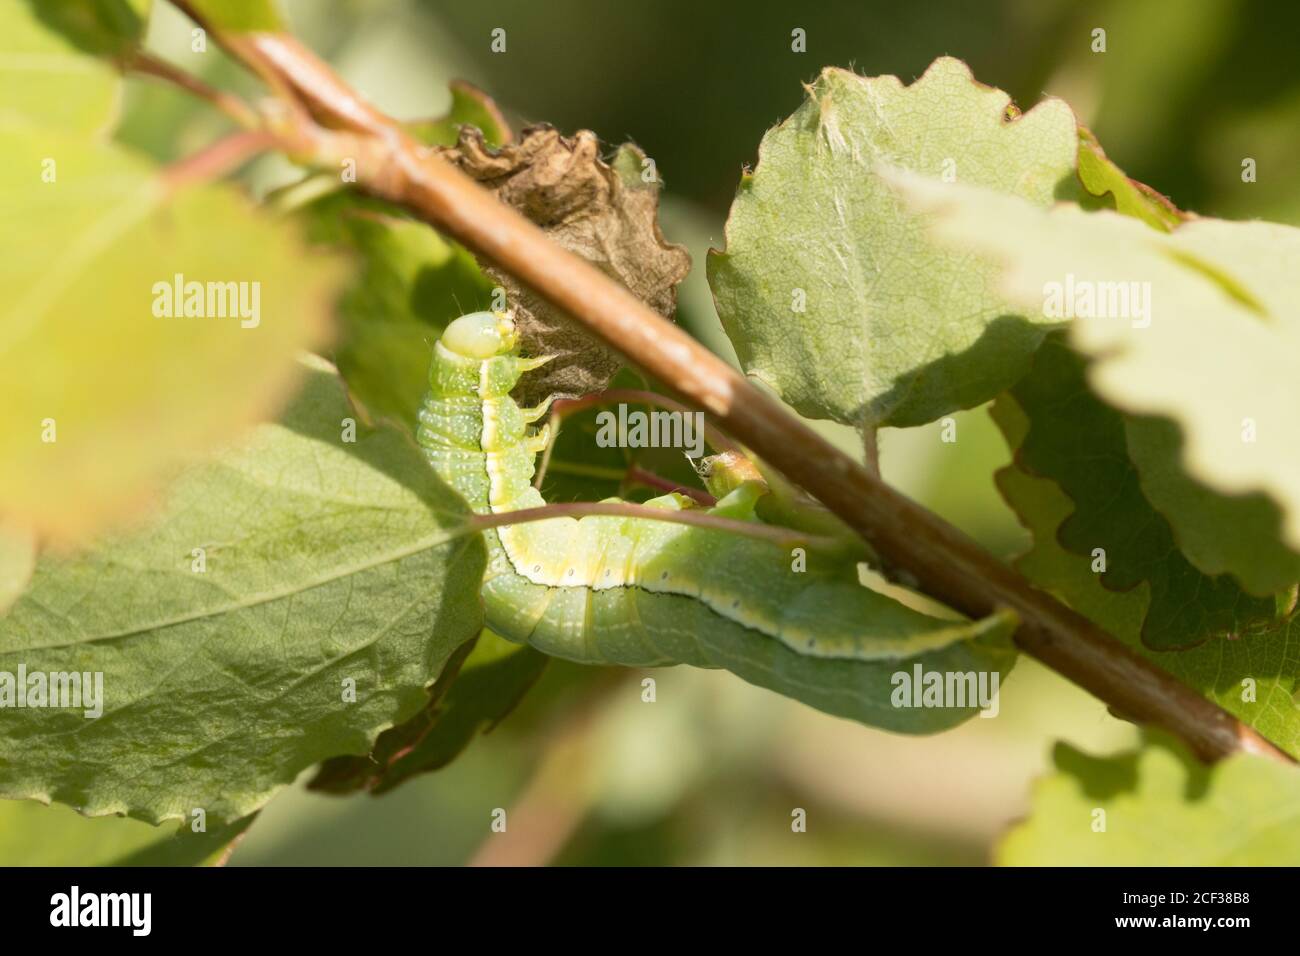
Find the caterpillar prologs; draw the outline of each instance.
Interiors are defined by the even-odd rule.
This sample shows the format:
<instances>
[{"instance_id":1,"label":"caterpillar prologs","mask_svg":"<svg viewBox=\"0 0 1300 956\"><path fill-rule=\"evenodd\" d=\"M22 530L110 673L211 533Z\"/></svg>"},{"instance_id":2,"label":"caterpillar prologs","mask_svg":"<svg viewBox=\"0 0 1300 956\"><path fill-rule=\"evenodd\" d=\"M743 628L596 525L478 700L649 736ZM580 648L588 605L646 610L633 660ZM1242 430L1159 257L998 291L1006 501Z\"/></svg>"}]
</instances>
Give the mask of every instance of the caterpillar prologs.
<instances>
[{"instance_id":1,"label":"caterpillar prologs","mask_svg":"<svg viewBox=\"0 0 1300 956\"><path fill-rule=\"evenodd\" d=\"M896 706L897 674L1007 672L1014 658L1008 637L1013 622L1009 614L973 621L932 617L859 583L856 558L809 553L806 570L796 570L790 551L770 541L706 527L631 517L556 517L487 530L488 564L482 591L488 627L507 638L574 661L647 667L677 664L725 668L748 680L832 713L892 729L922 732L952 725L975 712L975 701L935 707ZM522 410L509 395L522 373L546 361L516 355L514 328L506 314L482 312L463 316L450 324L435 347L426 399L419 413L417 437L435 471L478 513L504 513L546 504L532 484L536 456L546 445L545 430L530 433L528 425L546 413L546 407ZM760 482L746 481L731 489L721 478L710 489L721 496L713 513L756 521L755 505L766 489ZM696 507L689 499L672 493L646 503L665 510Z\"/></svg>"}]
</instances>

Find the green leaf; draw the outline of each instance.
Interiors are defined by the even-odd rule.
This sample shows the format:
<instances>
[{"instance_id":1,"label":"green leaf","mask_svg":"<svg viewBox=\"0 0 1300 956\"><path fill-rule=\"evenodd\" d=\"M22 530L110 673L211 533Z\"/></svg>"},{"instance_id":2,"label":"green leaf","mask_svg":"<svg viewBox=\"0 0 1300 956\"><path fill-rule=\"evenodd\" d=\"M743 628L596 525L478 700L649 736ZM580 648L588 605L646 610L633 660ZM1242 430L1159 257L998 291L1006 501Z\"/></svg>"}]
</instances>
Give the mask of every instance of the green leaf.
<instances>
[{"instance_id":1,"label":"green leaf","mask_svg":"<svg viewBox=\"0 0 1300 956\"><path fill-rule=\"evenodd\" d=\"M1300 418L1300 378L1294 367L1300 344L1300 229L1262 222L1233 223L1197 217L1164 235L1129 217L1063 205L1048 212L992 191L902 176L896 182L915 207L937 213L936 234L956 247L998 257L1005 263L1004 287L1014 300L1046 312L1053 304L1085 306L1087 292L1103 295L1106 305L1070 322L1070 344L1093 360L1088 377L1091 388L1108 404L1131 416L1167 418L1179 428L1181 445L1157 425L1132 427L1127 435L1134 459L1144 463L1144 492L1173 525L1176 537L1189 542L1187 554L1204 572L1230 571L1251 591L1264 594L1294 580L1300 553ZM1225 527L1216 523L1228 514L1236 524ZM1187 476L1168 479L1174 467ZM1226 499L1207 506L1210 494Z\"/></svg>"},{"instance_id":2,"label":"green leaf","mask_svg":"<svg viewBox=\"0 0 1300 956\"><path fill-rule=\"evenodd\" d=\"M1007 834L997 854L999 864L1017 866L1251 866L1294 865L1300 858L1300 769L1242 752L1207 768L1174 742L1157 737L1139 751L1108 757L1092 757L1060 742L1054 752L1056 772L1035 784L1031 817Z\"/></svg>"},{"instance_id":3,"label":"green leaf","mask_svg":"<svg viewBox=\"0 0 1300 956\"><path fill-rule=\"evenodd\" d=\"M0 523L0 616L7 610L27 586L35 566L37 551L37 539L29 530Z\"/></svg>"},{"instance_id":4,"label":"green leaf","mask_svg":"<svg viewBox=\"0 0 1300 956\"><path fill-rule=\"evenodd\" d=\"M387 420L413 433L417 412L426 390L432 349L445 326L457 316L489 305L492 285L482 274L472 256L460 246L445 239L427 224L415 221L386 204L341 191L321 197L302 209L312 241L330 249L351 252L361 265L354 280L339 299L337 310L342 326L342 337L332 354L353 395L372 420Z\"/></svg>"},{"instance_id":5,"label":"green leaf","mask_svg":"<svg viewBox=\"0 0 1300 956\"><path fill-rule=\"evenodd\" d=\"M1300 555L1281 540L1279 508L1265 494L1221 495L1194 480L1183 469L1183 437L1177 425L1163 418L1128 416L1125 421L1128 452L1139 474L1143 493L1170 523L1176 534L1179 546L1190 562L1207 575L1233 574L1249 592L1264 595L1284 591L1300 580Z\"/></svg>"},{"instance_id":6,"label":"green leaf","mask_svg":"<svg viewBox=\"0 0 1300 956\"><path fill-rule=\"evenodd\" d=\"M231 32L279 32L286 28L276 0L190 0L190 5L204 22L216 29Z\"/></svg>"},{"instance_id":7,"label":"green leaf","mask_svg":"<svg viewBox=\"0 0 1300 956\"><path fill-rule=\"evenodd\" d=\"M1173 648L1197 644L1209 638L1236 637L1274 628L1277 608L1272 597L1251 597L1229 576L1210 577L1201 573L1182 555L1168 522L1149 504L1125 446L1125 418L1092 395L1085 379L1085 363L1056 335L1045 340L1028 375L1010 392L1028 420L1028 429L1016 453L1016 463L1032 474L1054 480L1075 505L1056 533L1063 547L1092 561L1105 559L1101 582L1111 590L1126 591L1145 581L1150 584L1150 605L1142 630L1142 641L1153 648Z\"/></svg>"},{"instance_id":8,"label":"green leaf","mask_svg":"<svg viewBox=\"0 0 1300 956\"><path fill-rule=\"evenodd\" d=\"M404 123L407 131L422 143L433 146L452 146L457 142L462 126L472 126L478 129L489 146L498 147L511 141L513 134L494 100L483 91L464 81L456 80L449 84L452 100L448 114L441 118Z\"/></svg>"},{"instance_id":9,"label":"green leaf","mask_svg":"<svg viewBox=\"0 0 1300 956\"><path fill-rule=\"evenodd\" d=\"M1108 158L1094 134L1084 127L1079 127L1078 176L1085 190L1093 196L1106 201L1104 205L1099 204L1096 208L1110 208L1124 215L1136 218L1161 231L1169 232L1187 218L1165 197L1148 186L1126 176L1113 161Z\"/></svg>"},{"instance_id":10,"label":"green leaf","mask_svg":"<svg viewBox=\"0 0 1300 956\"><path fill-rule=\"evenodd\" d=\"M117 117L121 79L117 69L109 60L123 57L141 38L144 22L141 12L148 4L111 0L92 2L88 0L11 0L0 8L0 126L35 125L82 135L101 134L111 128Z\"/></svg>"},{"instance_id":11,"label":"green leaf","mask_svg":"<svg viewBox=\"0 0 1300 956\"><path fill-rule=\"evenodd\" d=\"M149 822L190 818L193 808L205 809L209 828L251 814L306 768L333 755L368 752L379 732L416 714L451 652L482 628L478 592L485 562L481 535L465 534L463 502L434 476L418 448L397 430L360 431L348 442L347 423L353 416L338 379L319 359L308 363L306 389L278 423L261 426L235 449L186 473L172 487L162 516L137 533L104 540L90 553L71 558L43 557L28 590L0 622L0 671L103 673L102 717L86 718L83 709L22 707L0 719L0 795L66 802L90 816L122 812Z\"/></svg>"},{"instance_id":12,"label":"green leaf","mask_svg":"<svg viewBox=\"0 0 1300 956\"><path fill-rule=\"evenodd\" d=\"M88 54L116 59L122 58L132 52L143 39L151 0L22 0L31 8L31 13L49 28L57 32Z\"/></svg>"},{"instance_id":13,"label":"green leaf","mask_svg":"<svg viewBox=\"0 0 1300 956\"><path fill-rule=\"evenodd\" d=\"M0 866L192 866L219 862L232 842L253 822L251 817L195 833L189 821L174 826L153 827L139 821L116 817L88 818L60 805L43 806L32 801L0 801Z\"/></svg>"},{"instance_id":14,"label":"green leaf","mask_svg":"<svg viewBox=\"0 0 1300 956\"><path fill-rule=\"evenodd\" d=\"M1123 593L1107 589L1091 568L1093 557L1069 552L1061 545L1061 528L1076 506L1055 481L1031 475L1015 464L997 472L997 486L1033 536L1033 547L1014 564L1032 582L1048 590L1175 677L1207 696L1293 755L1300 756L1300 708L1296 702L1300 633L1300 618L1276 622L1270 630L1237 640L1214 639L1187 650L1154 651L1140 640L1140 633L1151 599L1151 585L1144 582ZM993 405L994 417L1013 449L1020 447L1030 421L1012 396L1004 395Z\"/></svg>"},{"instance_id":15,"label":"green leaf","mask_svg":"<svg viewBox=\"0 0 1300 956\"><path fill-rule=\"evenodd\" d=\"M322 341L342 263L307 249L294 229L254 208L234 187L218 184L183 186L119 147L35 130L0 130L0 281L6 292L0 311L0 381L4 382L6 413L0 423L0 505L11 518L66 543L142 507L162 474L279 408L301 373L294 360L300 349ZM203 316L185 315L190 289L197 290ZM174 295L178 275L186 286L181 296Z\"/></svg>"},{"instance_id":16,"label":"green leaf","mask_svg":"<svg viewBox=\"0 0 1300 956\"><path fill-rule=\"evenodd\" d=\"M527 646L508 641L485 629L475 642L460 649L429 692L428 704L414 718L381 734L370 754L359 757L336 757L324 763L309 787L336 794L363 790L379 795L421 774L435 771L452 762L480 733L488 733L510 713L541 676L549 658Z\"/></svg>"},{"instance_id":17,"label":"green leaf","mask_svg":"<svg viewBox=\"0 0 1300 956\"><path fill-rule=\"evenodd\" d=\"M924 220L902 206L879 171L884 164L979 184L1046 206L1059 196L1080 193L1075 171L1078 137L1074 115L1062 101L1048 98L1023 115L1013 114L1007 94L976 83L962 62L941 57L910 87L891 76L863 78L841 69L826 69L810 89L804 106L763 138L757 171L744 177L727 225L727 251L709 255L708 272L722 322L747 372L775 390L806 417L834 419L851 425L917 425L990 399L1019 376L1049 323L1039 312L1009 307L995 288L996 263L938 246L923 233Z\"/></svg>"}]
</instances>

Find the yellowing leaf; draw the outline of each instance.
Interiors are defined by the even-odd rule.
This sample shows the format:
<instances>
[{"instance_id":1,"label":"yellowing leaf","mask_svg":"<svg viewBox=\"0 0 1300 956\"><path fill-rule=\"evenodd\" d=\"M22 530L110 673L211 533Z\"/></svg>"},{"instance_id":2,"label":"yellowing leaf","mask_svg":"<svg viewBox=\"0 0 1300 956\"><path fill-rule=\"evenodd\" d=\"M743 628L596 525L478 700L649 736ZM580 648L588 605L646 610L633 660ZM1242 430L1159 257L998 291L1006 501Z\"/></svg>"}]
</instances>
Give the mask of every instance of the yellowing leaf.
<instances>
[{"instance_id":1,"label":"yellowing leaf","mask_svg":"<svg viewBox=\"0 0 1300 956\"><path fill-rule=\"evenodd\" d=\"M84 135L104 133L116 121L121 79L113 63L94 54L113 56L122 53L139 37L144 21L125 0L103 0L94 4L77 0L8 0L0 9L0 125L32 124Z\"/></svg>"},{"instance_id":2,"label":"yellowing leaf","mask_svg":"<svg viewBox=\"0 0 1300 956\"><path fill-rule=\"evenodd\" d=\"M60 805L43 806L33 801L0 800L0 866L189 866L219 862L232 841L252 823L252 817L197 832L187 823L154 827L140 821L116 817L88 818Z\"/></svg>"},{"instance_id":3,"label":"yellowing leaf","mask_svg":"<svg viewBox=\"0 0 1300 956\"><path fill-rule=\"evenodd\" d=\"M217 184L174 188L142 161L118 148L31 130L0 130L0 280L7 293L0 307L0 374L6 406L0 425L0 512L55 539L73 540L143 502L164 471L272 411L287 398L296 380L295 354L325 339L332 296L342 275L339 263L318 254L310 257L294 231L260 213L232 187ZM53 176L43 175L46 156L55 161Z\"/></svg>"},{"instance_id":4,"label":"yellowing leaf","mask_svg":"<svg viewBox=\"0 0 1300 956\"><path fill-rule=\"evenodd\" d=\"M34 534L27 530L0 524L0 614L4 613L27 585L35 565L37 546Z\"/></svg>"},{"instance_id":5,"label":"yellowing leaf","mask_svg":"<svg viewBox=\"0 0 1300 956\"><path fill-rule=\"evenodd\" d=\"M234 33L241 32L267 32L283 30L284 22L276 0L191 0L191 5L204 21L217 29Z\"/></svg>"},{"instance_id":6,"label":"yellowing leaf","mask_svg":"<svg viewBox=\"0 0 1300 956\"><path fill-rule=\"evenodd\" d=\"M998 850L998 862L1009 866L1294 866L1300 863L1300 769L1243 752L1208 768L1172 742L1158 740L1135 752L1098 759L1059 743L1054 754L1057 772L1036 783L1031 817L1011 831Z\"/></svg>"}]
</instances>

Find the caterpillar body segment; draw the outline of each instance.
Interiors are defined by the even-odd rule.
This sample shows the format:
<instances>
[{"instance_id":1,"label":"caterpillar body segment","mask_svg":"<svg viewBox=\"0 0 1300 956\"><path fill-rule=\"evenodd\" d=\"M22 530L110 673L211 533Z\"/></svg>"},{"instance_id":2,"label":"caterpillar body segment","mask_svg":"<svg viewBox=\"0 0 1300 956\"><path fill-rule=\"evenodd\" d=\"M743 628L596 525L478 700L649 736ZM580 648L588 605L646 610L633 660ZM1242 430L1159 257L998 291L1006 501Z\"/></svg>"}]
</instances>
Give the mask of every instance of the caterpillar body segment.
<instances>
[{"instance_id":1,"label":"caterpillar body segment","mask_svg":"<svg viewBox=\"0 0 1300 956\"><path fill-rule=\"evenodd\" d=\"M1009 614L974 622L933 618L859 584L855 560L807 560L806 570L794 570L791 551L772 542L705 527L633 517L602 515L528 522L486 530L489 561L482 590L488 628L543 652L581 662L647 666L679 664L727 668L746 679L837 714L900 730L938 730L970 715L971 707L921 715L890 706L891 677L903 661L1003 671L1010 667ZM479 513L504 513L546 504L533 482L535 458L547 439L528 428L546 409L521 410L509 394L522 373L540 362L515 355L513 327L504 314L476 313L453 321L435 347L429 392L419 414L417 437L433 467ZM755 483L745 481L718 503L717 514L754 517ZM685 496L666 495L647 503L660 509L693 507Z\"/></svg>"}]
</instances>

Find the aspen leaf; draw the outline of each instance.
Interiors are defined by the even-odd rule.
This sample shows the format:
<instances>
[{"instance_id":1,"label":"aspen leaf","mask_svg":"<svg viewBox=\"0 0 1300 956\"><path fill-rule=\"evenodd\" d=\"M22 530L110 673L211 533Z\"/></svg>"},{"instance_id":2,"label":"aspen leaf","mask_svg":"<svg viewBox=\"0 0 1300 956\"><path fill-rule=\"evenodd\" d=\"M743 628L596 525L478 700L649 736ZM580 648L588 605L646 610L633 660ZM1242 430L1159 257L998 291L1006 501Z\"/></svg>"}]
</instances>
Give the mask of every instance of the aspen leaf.
<instances>
[{"instance_id":1,"label":"aspen leaf","mask_svg":"<svg viewBox=\"0 0 1300 956\"><path fill-rule=\"evenodd\" d=\"M30 124L85 136L106 134L116 121L121 82L119 71L110 60L124 56L142 37L148 0L59 0L11 0L0 7L0 126Z\"/></svg>"},{"instance_id":2,"label":"aspen leaf","mask_svg":"<svg viewBox=\"0 0 1300 956\"><path fill-rule=\"evenodd\" d=\"M886 164L938 176L952 160L958 183L970 181L1044 207L1060 195L1079 195L1075 171L1078 137L1074 115L1064 102L1049 98L1013 119L1007 94L979 84L961 61L942 57L908 87L893 76L864 78L842 69L826 69L810 88L804 106L764 136L756 169L742 180L727 226L727 250L709 254L708 272L721 320L747 373L769 386L804 415L854 425L918 425L987 400L1018 378L1051 320L1009 304L996 288L997 264L986 257L946 249L926 235L923 218L902 205L878 169ZM803 312L791 313L791 293L796 288L807 291Z\"/></svg>"},{"instance_id":3,"label":"aspen leaf","mask_svg":"<svg viewBox=\"0 0 1300 956\"><path fill-rule=\"evenodd\" d=\"M124 814L152 823L187 818L192 808L204 808L209 829L251 815L306 768L333 755L368 752L380 732L415 715L451 653L480 630L482 619L477 593L485 562L481 535L463 533L464 504L434 476L417 447L395 429L368 431L349 444L340 440L337 422L350 412L338 377L319 359L306 364L306 388L278 422L260 426L232 449L182 475L169 490L165 510L144 529L103 539L87 554L42 557L29 589L0 620L0 671L102 673L102 716L89 719L78 709L22 707L6 710L0 725L0 796L68 803L87 815ZM198 543L208 551L204 574L193 573L190 551ZM345 677L356 681L356 702L343 702L339 689Z\"/></svg>"},{"instance_id":4,"label":"aspen leaf","mask_svg":"<svg viewBox=\"0 0 1300 956\"><path fill-rule=\"evenodd\" d=\"M1063 543L1065 522L1077 512L1077 506L1054 479L1027 473L1019 462L997 472L997 486L1034 538L1032 548L1014 561L1017 569L1036 585L1048 590L1178 679L1197 690L1295 756L1300 756L1300 708L1294 698L1298 675L1295 662L1300 651L1300 620L1293 616L1241 639L1211 638L1189 648L1159 650L1143 642L1141 632L1155 593L1150 581L1141 581L1123 592L1107 588L1100 575L1092 573L1089 556L1068 550ZM994 417L1013 450L1021 449L1031 421L1013 396L1004 394L993 406ZM1151 512L1112 510L1109 515L1118 522L1160 523L1160 516ZM1092 458L1116 457L1116 449L1088 444L1083 453ZM1172 563L1181 559L1175 552L1166 557Z\"/></svg>"},{"instance_id":5,"label":"aspen leaf","mask_svg":"<svg viewBox=\"0 0 1300 956\"><path fill-rule=\"evenodd\" d=\"M284 404L299 376L294 356L301 349L324 341L330 301L341 274L339 261L310 254L296 232L256 209L233 187L220 184L176 186L126 149L40 130L0 128L0 278L7 292L0 308L0 381L4 382L6 412L0 423L0 513L66 544L141 507L170 470ZM38 174L45 155L58 156L58 180L47 184Z\"/></svg>"},{"instance_id":6,"label":"aspen leaf","mask_svg":"<svg viewBox=\"0 0 1300 956\"><path fill-rule=\"evenodd\" d=\"M1233 755L1209 767L1197 761L1181 746L1160 736L1138 751L1107 757L1093 757L1062 743L1054 751L1055 772L1035 784L1031 816L1005 836L996 856L1001 865L1022 866L1293 866L1300 858L1300 772L1295 767L1245 753ZM1106 831L1099 835L1087 825L1095 809L1106 810Z\"/></svg>"},{"instance_id":7,"label":"aspen leaf","mask_svg":"<svg viewBox=\"0 0 1300 956\"><path fill-rule=\"evenodd\" d=\"M994 256L1003 264L1005 293L1027 307L1044 308L1050 292L1075 290L1079 305L1091 291L1098 306L1069 321L1069 344L1088 359L1088 385L1102 400L1132 418L1168 420L1176 431L1140 421L1128 429L1127 440L1147 476L1142 489L1187 543L1187 556L1206 572L1232 572L1252 593L1265 594L1295 581L1300 564L1300 377L1294 371L1300 348L1300 229L1260 221L1234 222L1197 217L1164 234L1133 218L1106 211L1087 213L1068 203L1048 211L992 191L900 174L895 181L912 204L935 214L934 234L955 247Z\"/></svg>"}]
</instances>

